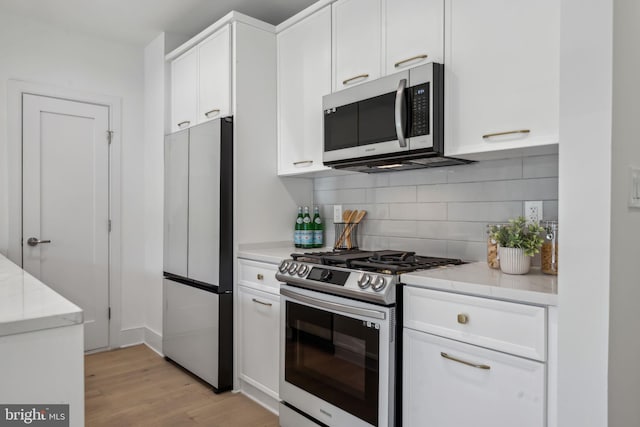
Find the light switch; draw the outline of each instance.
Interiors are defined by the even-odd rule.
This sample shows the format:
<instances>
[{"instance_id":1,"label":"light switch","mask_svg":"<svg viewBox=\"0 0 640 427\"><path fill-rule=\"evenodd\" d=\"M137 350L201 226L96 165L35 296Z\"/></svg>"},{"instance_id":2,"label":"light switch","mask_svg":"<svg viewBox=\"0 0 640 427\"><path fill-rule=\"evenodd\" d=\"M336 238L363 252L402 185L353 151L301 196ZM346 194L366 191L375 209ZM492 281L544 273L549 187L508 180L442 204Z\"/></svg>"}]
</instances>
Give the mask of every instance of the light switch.
<instances>
[{"instance_id":1,"label":"light switch","mask_svg":"<svg viewBox=\"0 0 640 427\"><path fill-rule=\"evenodd\" d=\"M640 208L640 168L630 167L629 194L629 207Z\"/></svg>"}]
</instances>

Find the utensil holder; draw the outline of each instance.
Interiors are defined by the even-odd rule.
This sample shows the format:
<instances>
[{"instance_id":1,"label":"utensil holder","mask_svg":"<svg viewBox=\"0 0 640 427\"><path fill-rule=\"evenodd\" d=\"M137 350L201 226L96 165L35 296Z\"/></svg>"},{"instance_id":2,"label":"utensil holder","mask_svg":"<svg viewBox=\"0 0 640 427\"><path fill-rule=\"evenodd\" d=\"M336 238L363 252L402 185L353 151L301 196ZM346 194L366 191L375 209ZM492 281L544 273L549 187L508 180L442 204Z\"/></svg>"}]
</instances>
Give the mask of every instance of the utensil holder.
<instances>
[{"instance_id":1,"label":"utensil holder","mask_svg":"<svg viewBox=\"0 0 640 427\"><path fill-rule=\"evenodd\" d=\"M335 229L335 240L334 249L358 249L358 228L359 224L355 223L334 223Z\"/></svg>"}]
</instances>

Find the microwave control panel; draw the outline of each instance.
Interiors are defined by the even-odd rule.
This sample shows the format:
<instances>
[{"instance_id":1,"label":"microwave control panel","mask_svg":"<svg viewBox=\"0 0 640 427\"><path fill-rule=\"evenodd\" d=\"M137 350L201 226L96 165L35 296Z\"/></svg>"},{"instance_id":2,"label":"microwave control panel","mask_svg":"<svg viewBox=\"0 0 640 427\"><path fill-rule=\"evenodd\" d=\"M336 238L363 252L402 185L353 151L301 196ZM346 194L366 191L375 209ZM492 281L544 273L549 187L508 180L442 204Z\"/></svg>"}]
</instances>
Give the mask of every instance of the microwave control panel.
<instances>
[{"instance_id":1,"label":"microwave control panel","mask_svg":"<svg viewBox=\"0 0 640 427\"><path fill-rule=\"evenodd\" d=\"M413 86L409 88L409 99L411 115L410 122L409 137L427 135L430 133L429 118L429 107L430 90L429 83L425 83L419 85Z\"/></svg>"}]
</instances>

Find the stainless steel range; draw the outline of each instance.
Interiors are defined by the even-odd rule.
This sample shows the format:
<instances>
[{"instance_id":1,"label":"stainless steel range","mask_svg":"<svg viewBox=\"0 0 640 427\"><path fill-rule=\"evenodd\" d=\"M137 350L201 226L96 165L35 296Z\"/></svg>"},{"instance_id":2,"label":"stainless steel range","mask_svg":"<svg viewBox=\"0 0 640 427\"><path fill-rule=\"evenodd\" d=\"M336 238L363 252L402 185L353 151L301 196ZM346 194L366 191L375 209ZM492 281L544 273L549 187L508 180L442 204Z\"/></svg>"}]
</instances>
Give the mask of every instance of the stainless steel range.
<instances>
[{"instance_id":1,"label":"stainless steel range","mask_svg":"<svg viewBox=\"0 0 640 427\"><path fill-rule=\"evenodd\" d=\"M386 250L382 251L339 251L292 254L292 259L283 261L276 276L281 283L281 335L280 422L281 427L322 426L365 426L386 427L395 425L395 359L397 343L396 334L396 289L401 273L462 263L462 260L419 256L412 252Z\"/></svg>"}]
</instances>

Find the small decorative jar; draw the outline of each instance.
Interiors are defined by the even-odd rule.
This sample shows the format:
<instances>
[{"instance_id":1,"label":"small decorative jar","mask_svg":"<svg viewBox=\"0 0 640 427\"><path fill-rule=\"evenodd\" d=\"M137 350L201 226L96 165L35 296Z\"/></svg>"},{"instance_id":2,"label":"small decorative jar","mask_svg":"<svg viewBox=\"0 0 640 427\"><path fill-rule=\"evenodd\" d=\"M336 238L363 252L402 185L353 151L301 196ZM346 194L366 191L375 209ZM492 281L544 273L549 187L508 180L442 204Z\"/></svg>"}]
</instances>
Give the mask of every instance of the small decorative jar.
<instances>
[{"instance_id":1,"label":"small decorative jar","mask_svg":"<svg viewBox=\"0 0 640 427\"><path fill-rule=\"evenodd\" d=\"M542 224L545 230L544 241L541 250L541 269L543 273L554 275L558 275L558 225L557 221L544 221Z\"/></svg>"},{"instance_id":2,"label":"small decorative jar","mask_svg":"<svg viewBox=\"0 0 640 427\"><path fill-rule=\"evenodd\" d=\"M492 238L491 234L498 229L504 224L499 223L497 224L487 224L486 228L487 236L487 263L490 268L495 269L500 269L500 262L498 252L498 243Z\"/></svg>"}]
</instances>

